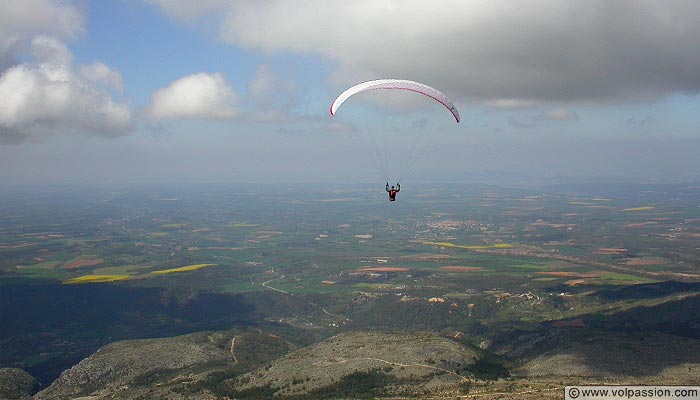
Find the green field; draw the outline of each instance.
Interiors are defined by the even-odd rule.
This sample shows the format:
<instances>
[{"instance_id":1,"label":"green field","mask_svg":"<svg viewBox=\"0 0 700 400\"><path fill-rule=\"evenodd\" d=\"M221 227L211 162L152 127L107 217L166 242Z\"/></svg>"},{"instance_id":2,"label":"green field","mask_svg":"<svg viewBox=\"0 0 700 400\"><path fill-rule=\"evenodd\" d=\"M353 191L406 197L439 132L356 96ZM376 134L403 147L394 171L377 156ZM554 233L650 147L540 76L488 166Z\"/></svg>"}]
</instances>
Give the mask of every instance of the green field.
<instances>
[{"instance_id":1,"label":"green field","mask_svg":"<svg viewBox=\"0 0 700 400\"><path fill-rule=\"evenodd\" d=\"M194 190L166 188L155 196L128 189L44 195L0 194L0 280L4 293L13 293L4 311L10 320L23 322L7 327L2 365L63 366L108 341L221 328L228 326L270 323L312 330L317 337L330 335L341 329L397 329L460 332L473 343L520 329L532 331L564 318L580 318L593 325L659 329L661 322L639 322L638 314L656 321L672 311L645 314L644 310L692 300L699 281L697 242L700 232L699 194L686 187L656 192L634 190L586 196L557 192L467 186L449 189L461 195L454 199L437 196L433 187L413 189L391 207L369 192L350 188L337 196L355 201L316 201L330 197L324 188L291 189L271 195L251 195L250 191L203 186ZM61 322L57 324L41 307L55 302ZM376 267L409 269L401 272L362 270ZM478 267L474 270L447 270L442 267ZM51 294L46 303L36 303L43 293ZM156 198L179 198L179 202L162 202ZM91 337L87 326L101 326ZM667 325L687 330L686 324ZM48 342L43 335L59 338Z\"/></svg>"}]
</instances>

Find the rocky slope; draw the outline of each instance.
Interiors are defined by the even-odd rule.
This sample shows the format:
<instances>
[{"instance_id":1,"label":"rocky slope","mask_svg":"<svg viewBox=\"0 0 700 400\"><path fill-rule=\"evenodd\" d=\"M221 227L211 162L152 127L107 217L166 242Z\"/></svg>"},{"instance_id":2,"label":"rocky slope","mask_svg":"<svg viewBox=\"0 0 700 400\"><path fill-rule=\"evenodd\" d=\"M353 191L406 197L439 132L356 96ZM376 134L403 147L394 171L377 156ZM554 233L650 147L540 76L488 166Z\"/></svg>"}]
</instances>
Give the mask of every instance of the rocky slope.
<instances>
[{"instance_id":1,"label":"rocky slope","mask_svg":"<svg viewBox=\"0 0 700 400\"><path fill-rule=\"evenodd\" d=\"M321 393L353 375L366 380L376 379L383 386L375 388L383 394L415 395L459 389L459 385L467 380L470 375L469 368L480 357L476 351L444 337L429 333L385 333L360 331L339 334L315 345L294 352L264 367L232 380L230 384L244 396L255 388L282 396Z\"/></svg>"},{"instance_id":2,"label":"rocky slope","mask_svg":"<svg viewBox=\"0 0 700 400\"><path fill-rule=\"evenodd\" d=\"M575 378L590 381L603 380L621 382L636 382L668 384L692 384L700 380L700 350L696 339L652 332L640 333L597 330L580 331L572 328L539 336L541 340L536 346L526 350L527 340L520 341L521 348L513 351L512 358L517 352L522 352L519 358L521 366L513 372L517 375L529 379L554 378Z\"/></svg>"},{"instance_id":3,"label":"rocky slope","mask_svg":"<svg viewBox=\"0 0 700 400\"><path fill-rule=\"evenodd\" d=\"M0 368L0 400L21 400L30 399L31 397L32 390L36 384L36 382L34 378L26 372L20 369L12 368Z\"/></svg>"},{"instance_id":4,"label":"rocky slope","mask_svg":"<svg viewBox=\"0 0 700 400\"><path fill-rule=\"evenodd\" d=\"M563 385L607 382L633 384L695 384L700 378L700 351L696 339L655 332L636 333L570 327L517 332L495 338L490 351L483 351L438 334L423 332L395 332L353 331L342 333L310 346L299 347L286 338L254 328L242 331L206 332L170 338L124 341L110 344L65 372L51 386L35 395L34 400L88 398L92 400L113 399L199 399L226 398L253 399L274 397L288 400L332 398L414 397L451 398L468 394L482 398L519 399L560 398ZM0 389L8 394L6 382L25 382L21 379L4 379L0 372ZM26 391L12 391L14 398L26 399Z\"/></svg>"},{"instance_id":5,"label":"rocky slope","mask_svg":"<svg viewBox=\"0 0 700 400\"><path fill-rule=\"evenodd\" d=\"M477 351L441 336L429 333L401 333L349 332L340 334L314 345L295 350L293 344L276 335L260 332L206 332L171 338L123 341L105 346L64 373L50 386L34 396L34 400L74 399L82 396L93 400L149 398L168 399L197 399L229 397L255 398L261 389L266 395L289 396L313 396L348 381L358 383L361 389L379 394L417 395L447 391L456 393L471 374L469 369L481 355Z\"/></svg>"},{"instance_id":6,"label":"rocky slope","mask_svg":"<svg viewBox=\"0 0 700 400\"><path fill-rule=\"evenodd\" d=\"M54 383L34 396L35 400L66 399L89 395L98 398L109 398L120 397L120 393L125 397L133 397L137 394L147 394L149 387L172 381L196 380L198 375L206 371L232 363L230 347L231 337L224 333L198 333L188 335L170 338L121 341L107 345L62 374Z\"/></svg>"}]
</instances>

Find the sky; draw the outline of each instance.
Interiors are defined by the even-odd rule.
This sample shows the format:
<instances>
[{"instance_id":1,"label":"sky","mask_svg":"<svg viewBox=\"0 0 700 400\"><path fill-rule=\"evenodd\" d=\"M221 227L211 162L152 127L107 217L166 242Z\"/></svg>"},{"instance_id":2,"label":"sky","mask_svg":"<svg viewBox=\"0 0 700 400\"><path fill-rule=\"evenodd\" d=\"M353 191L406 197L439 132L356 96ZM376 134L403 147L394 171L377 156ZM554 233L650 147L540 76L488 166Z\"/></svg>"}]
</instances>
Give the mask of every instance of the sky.
<instances>
[{"instance_id":1,"label":"sky","mask_svg":"<svg viewBox=\"0 0 700 400\"><path fill-rule=\"evenodd\" d=\"M0 0L0 159L0 184L19 185L69 184L230 183L334 183L435 182L541 183L562 181L649 182L655 183L700 181L700 19L700 4L695 0L526 0L419 1L238 0ZM339 93L357 83L380 78L413 79L438 89L453 101L463 118L457 125L445 109L415 93L380 91L353 96L332 117L327 109Z\"/></svg>"}]
</instances>

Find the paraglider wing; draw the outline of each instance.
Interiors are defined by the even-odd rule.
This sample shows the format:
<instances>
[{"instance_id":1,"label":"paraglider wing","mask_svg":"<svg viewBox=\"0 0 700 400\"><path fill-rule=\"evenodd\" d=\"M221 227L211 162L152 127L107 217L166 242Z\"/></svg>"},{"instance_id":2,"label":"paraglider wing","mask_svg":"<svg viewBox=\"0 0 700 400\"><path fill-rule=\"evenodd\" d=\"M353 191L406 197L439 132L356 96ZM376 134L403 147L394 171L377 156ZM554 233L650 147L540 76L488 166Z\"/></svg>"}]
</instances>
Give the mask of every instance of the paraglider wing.
<instances>
[{"instance_id":1,"label":"paraglider wing","mask_svg":"<svg viewBox=\"0 0 700 400\"><path fill-rule=\"evenodd\" d=\"M417 82L408 80L388 79L380 79L361 83L346 90L337 97L330 107L330 114L334 115L342 103L355 94L370 90L381 89L393 89L414 91L429 97L440 103L448 109L452 114L457 122L460 122L459 112L451 101L441 92L427 85Z\"/></svg>"}]
</instances>

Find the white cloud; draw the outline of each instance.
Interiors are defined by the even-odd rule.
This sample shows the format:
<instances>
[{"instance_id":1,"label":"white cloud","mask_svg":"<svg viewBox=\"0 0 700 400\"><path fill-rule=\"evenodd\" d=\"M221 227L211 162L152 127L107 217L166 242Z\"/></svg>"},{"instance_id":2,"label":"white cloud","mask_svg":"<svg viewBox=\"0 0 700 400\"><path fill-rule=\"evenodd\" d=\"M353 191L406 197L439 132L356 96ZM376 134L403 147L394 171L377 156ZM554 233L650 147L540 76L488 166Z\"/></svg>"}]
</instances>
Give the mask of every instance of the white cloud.
<instances>
[{"instance_id":1,"label":"white cloud","mask_svg":"<svg viewBox=\"0 0 700 400\"><path fill-rule=\"evenodd\" d=\"M311 0L300 2L281 0L257 1L208 1L200 7L187 0L151 0L173 17L193 21L188 16L217 15L220 39L230 43L267 52L291 52L321 55L337 62L339 71L351 80L381 77L396 77L423 81L444 91L448 96L489 100L508 99L539 102L603 102L653 99L675 93L700 93L700 10L696 0L623 0L611 2L607 0L540 0L517 2L506 0L446 0L436 4L419 0L385 1L369 0L345 1Z\"/></svg>"},{"instance_id":2,"label":"white cloud","mask_svg":"<svg viewBox=\"0 0 700 400\"><path fill-rule=\"evenodd\" d=\"M487 101L486 104L487 105L494 108L511 109L530 108L538 105L540 103L535 101L530 100L518 99L514 99L495 99Z\"/></svg>"},{"instance_id":3,"label":"white cloud","mask_svg":"<svg viewBox=\"0 0 700 400\"><path fill-rule=\"evenodd\" d=\"M92 64L81 66L80 71L81 76L90 82L100 85L102 85L107 88L121 92L123 91L123 82L121 76L117 71L113 70L106 65L100 62L97 62Z\"/></svg>"},{"instance_id":4,"label":"white cloud","mask_svg":"<svg viewBox=\"0 0 700 400\"><path fill-rule=\"evenodd\" d=\"M90 66L76 66L73 62L73 56L64 41L82 33L84 28L84 18L78 2L62 0L22 0L4 6L0 17L0 143L16 143L28 140L39 140L45 136L78 132L103 136L116 136L128 133L132 128L132 113L128 102L113 99L112 90L121 90L114 85L121 85L121 75L103 64L97 63ZM20 62L20 54L25 54L31 58Z\"/></svg>"},{"instance_id":5,"label":"white cloud","mask_svg":"<svg viewBox=\"0 0 700 400\"><path fill-rule=\"evenodd\" d=\"M529 108L534 107L540 104L540 102L536 101L521 99L495 99L486 101L486 105L490 107L497 108L512 109L525 108Z\"/></svg>"},{"instance_id":6,"label":"white cloud","mask_svg":"<svg viewBox=\"0 0 700 400\"><path fill-rule=\"evenodd\" d=\"M31 53L35 62L40 63L64 65L70 65L73 61L72 55L65 44L59 40L53 37L42 35L40 35L33 38L31 42Z\"/></svg>"},{"instance_id":7,"label":"white cloud","mask_svg":"<svg viewBox=\"0 0 700 400\"><path fill-rule=\"evenodd\" d=\"M114 102L108 93L96 91L87 83L65 66L44 64L35 65L21 65L10 68L0 76L0 98L3 99L0 108L0 143L17 142L29 139L38 139L45 135L75 131L108 136L118 136L131 130L131 112L128 104Z\"/></svg>"},{"instance_id":8,"label":"white cloud","mask_svg":"<svg viewBox=\"0 0 700 400\"><path fill-rule=\"evenodd\" d=\"M38 140L47 135L78 132L107 136L118 136L129 132L132 127L132 115L130 107L126 102L119 102L114 100L110 91L103 89L76 71L72 63L72 56L64 44L55 38L44 36L37 36L32 41L30 52L36 61L13 66L0 73L0 143L13 143L29 140ZM112 75L119 76L117 72L111 71Z\"/></svg>"},{"instance_id":9,"label":"white cloud","mask_svg":"<svg viewBox=\"0 0 700 400\"><path fill-rule=\"evenodd\" d=\"M149 106L145 109L145 113L151 120L172 119L228 119L237 118L260 122L298 121L298 117L292 117L290 110L297 106L299 90L294 83L283 79L276 74L269 65L263 64L258 69L253 79L248 83L245 102L219 73L210 74L200 73L184 77L153 93Z\"/></svg>"},{"instance_id":10,"label":"white cloud","mask_svg":"<svg viewBox=\"0 0 700 400\"><path fill-rule=\"evenodd\" d=\"M236 113L235 107L238 102L238 95L226 81L221 74L198 73L184 77L157 91L151 97L151 101L146 111L147 115L154 119L174 119L179 118L202 119L225 119L234 117Z\"/></svg>"},{"instance_id":11,"label":"white cloud","mask_svg":"<svg viewBox=\"0 0 700 400\"><path fill-rule=\"evenodd\" d=\"M293 82L280 78L272 69L269 65L263 64L257 69L255 77L249 82L247 92L250 104L253 106L253 110L249 117L253 120L262 121L288 121L292 119L289 112L298 104L299 92L298 87Z\"/></svg>"},{"instance_id":12,"label":"white cloud","mask_svg":"<svg viewBox=\"0 0 700 400\"><path fill-rule=\"evenodd\" d=\"M275 75L269 65L265 64L259 67L253 80L248 85L248 92L252 100L264 107L272 107L282 99L288 98L294 91L294 85L290 82L285 82Z\"/></svg>"},{"instance_id":13,"label":"white cloud","mask_svg":"<svg viewBox=\"0 0 700 400\"><path fill-rule=\"evenodd\" d=\"M17 63L17 58L26 42L36 35L46 35L63 39L71 38L83 31L84 27L84 18L78 7L72 1L46 0L32 0L12 1L0 1L2 11L0 15L0 70L3 70Z\"/></svg>"},{"instance_id":14,"label":"white cloud","mask_svg":"<svg viewBox=\"0 0 700 400\"><path fill-rule=\"evenodd\" d=\"M542 119L552 121L569 121L578 119L578 115L574 112L565 108L553 108L544 112L541 117Z\"/></svg>"},{"instance_id":15,"label":"white cloud","mask_svg":"<svg viewBox=\"0 0 700 400\"><path fill-rule=\"evenodd\" d=\"M72 37L83 30L84 18L75 1L55 0L24 0L20 1L4 0L0 17L0 35L14 34L26 37L30 37L42 33L64 38Z\"/></svg>"},{"instance_id":16,"label":"white cloud","mask_svg":"<svg viewBox=\"0 0 700 400\"><path fill-rule=\"evenodd\" d=\"M17 58L21 50L22 42L18 36L8 35L4 35L0 34L0 71L1 71L11 66L17 62Z\"/></svg>"}]
</instances>

